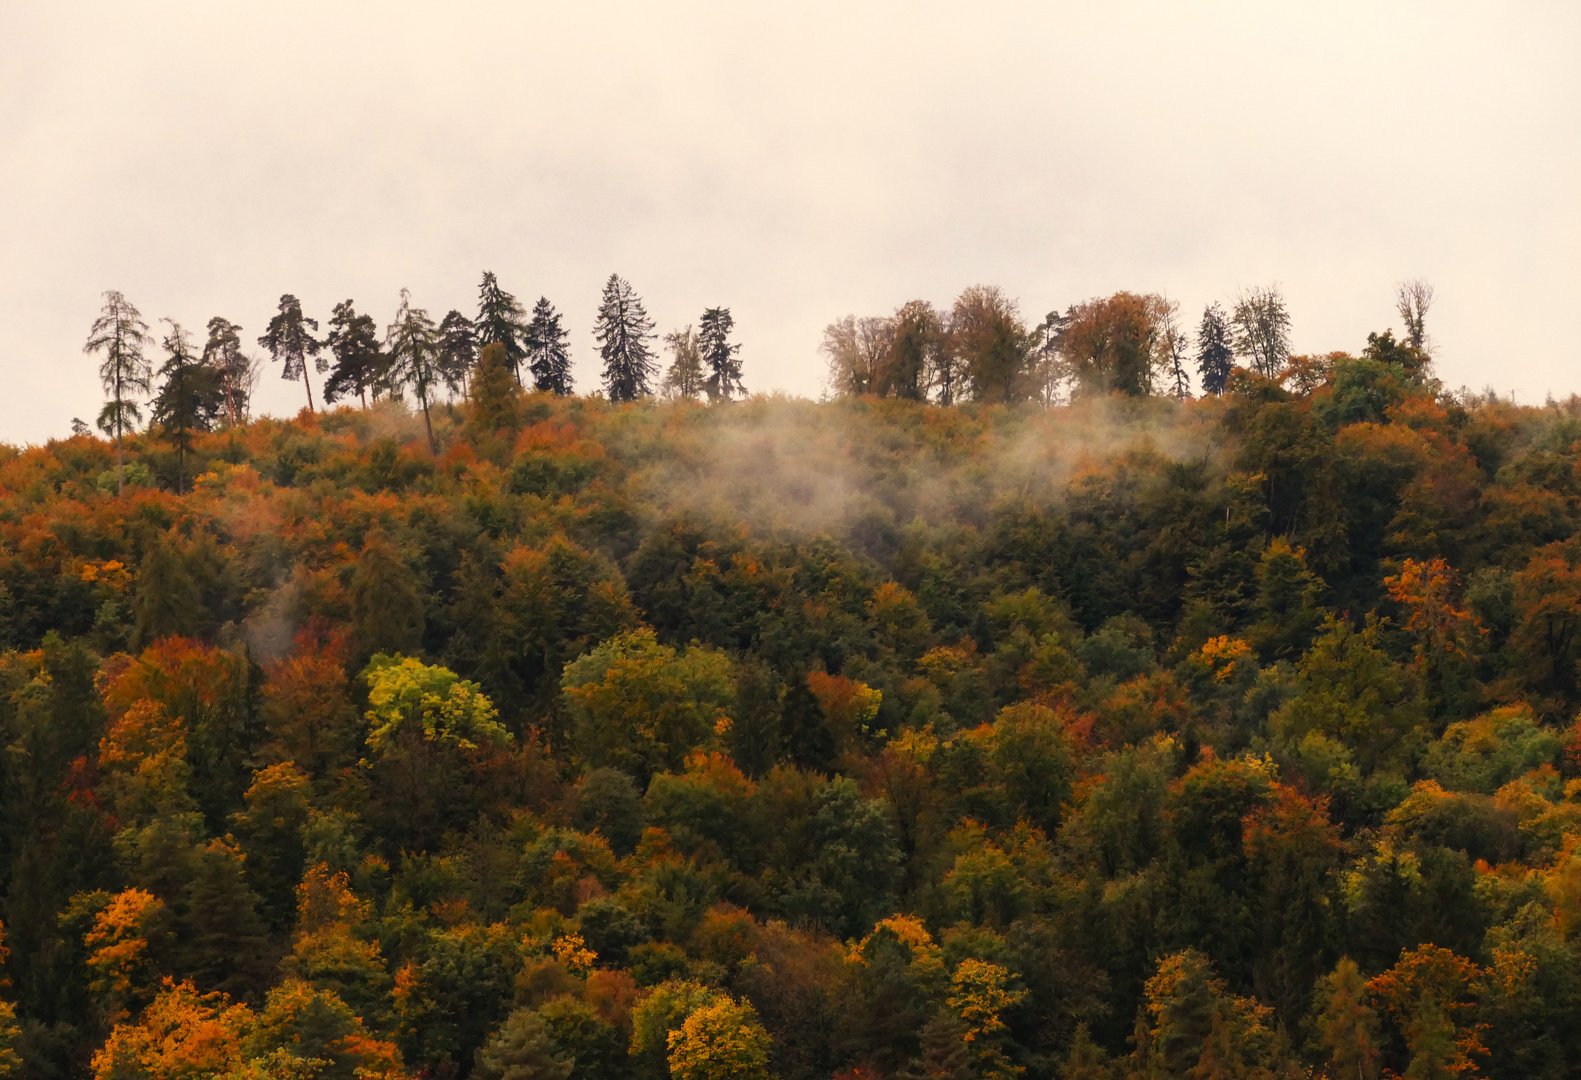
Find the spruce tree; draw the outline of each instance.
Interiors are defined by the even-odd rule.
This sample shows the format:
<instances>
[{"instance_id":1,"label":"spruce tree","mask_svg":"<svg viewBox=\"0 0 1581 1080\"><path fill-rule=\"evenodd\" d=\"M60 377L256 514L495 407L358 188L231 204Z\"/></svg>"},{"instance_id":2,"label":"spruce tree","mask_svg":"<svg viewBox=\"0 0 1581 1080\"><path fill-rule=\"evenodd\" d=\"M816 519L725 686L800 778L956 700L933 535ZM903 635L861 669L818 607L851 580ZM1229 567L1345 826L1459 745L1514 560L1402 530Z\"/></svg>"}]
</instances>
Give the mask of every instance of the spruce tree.
<instances>
[{"instance_id":1,"label":"spruce tree","mask_svg":"<svg viewBox=\"0 0 1581 1080\"><path fill-rule=\"evenodd\" d=\"M476 1054L476 1066L471 1074L479 1080L565 1080L573 1071L574 1059L559 1049L548 1027L536 1012L523 1008L512 1012L495 1035Z\"/></svg>"},{"instance_id":2,"label":"spruce tree","mask_svg":"<svg viewBox=\"0 0 1581 1080\"><path fill-rule=\"evenodd\" d=\"M411 307L409 289L402 288L399 307L394 320L387 329L386 342L390 358L389 381L396 390L411 389L417 396L423 415L432 453L437 457L437 444L431 423L430 402L441 377L439 367L439 334L425 309Z\"/></svg>"},{"instance_id":3,"label":"spruce tree","mask_svg":"<svg viewBox=\"0 0 1581 1080\"><path fill-rule=\"evenodd\" d=\"M258 343L269 351L273 360L282 364L282 378L291 381L302 380L306 388L309 412L315 412L307 363L309 358L316 358L316 368L321 374L328 370L328 362L318 355L324 345L309 331L317 331L319 325L316 320L304 316L299 299L290 294L281 296L276 316L270 322L266 333L258 339Z\"/></svg>"},{"instance_id":4,"label":"spruce tree","mask_svg":"<svg viewBox=\"0 0 1581 1080\"><path fill-rule=\"evenodd\" d=\"M1215 302L1206 307L1196 336L1197 364L1204 391L1216 395L1223 394L1232 368L1234 354L1229 323L1220 305Z\"/></svg>"},{"instance_id":5,"label":"spruce tree","mask_svg":"<svg viewBox=\"0 0 1581 1080\"><path fill-rule=\"evenodd\" d=\"M208 337L202 353L202 363L216 374L223 400L225 420L231 426L241 425L247 418L251 395L255 382L256 361L242 352L240 340L241 327L227 319L216 316L207 323Z\"/></svg>"},{"instance_id":6,"label":"spruce tree","mask_svg":"<svg viewBox=\"0 0 1581 1080\"><path fill-rule=\"evenodd\" d=\"M527 327L525 339L530 370L533 376L535 389L561 396L569 395L572 391L569 350L567 346L568 332L563 329L560 315L545 297L540 297L533 310L532 318Z\"/></svg>"},{"instance_id":7,"label":"spruce tree","mask_svg":"<svg viewBox=\"0 0 1581 1080\"><path fill-rule=\"evenodd\" d=\"M380 346L375 322L371 316L355 313L352 300L348 299L334 306L326 341L335 359L324 389L325 403L331 403L355 393L366 410L368 390L376 386L383 374L387 359Z\"/></svg>"},{"instance_id":8,"label":"spruce tree","mask_svg":"<svg viewBox=\"0 0 1581 1080\"><path fill-rule=\"evenodd\" d=\"M478 347L499 343L505 347L507 361L519 384L521 380L520 367L526 356L524 314L522 306L512 294L504 291L491 271L485 271L480 288L478 317L473 321Z\"/></svg>"},{"instance_id":9,"label":"spruce tree","mask_svg":"<svg viewBox=\"0 0 1581 1080\"><path fill-rule=\"evenodd\" d=\"M178 458L178 494L184 492L187 459L192 449L194 432L210 430L224 408L223 392L216 372L193 354L189 336L179 323L167 319L170 329L161 343L168 357L159 371L163 383L152 404L152 417L176 449Z\"/></svg>"},{"instance_id":10,"label":"spruce tree","mask_svg":"<svg viewBox=\"0 0 1581 1080\"><path fill-rule=\"evenodd\" d=\"M104 292L105 303L99 316L92 325L84 350L85 354L105 353L99 370L103 389L109 396L96 421L100 429L116 439L117 495L124 494L123 434L134 429L142 416L136 397L149 393L152 372L143 352L149 340L148 325L137 310L119 291Z\"/></svg>"},{"instance_id":11,"label":"spruce tree","mask_svg":"<svg viewBox=\"0 0 1581 1080\"><path fill-rule=\"evenodd\" d=\"M632 401L650 394L650 380L658 369L650 345L654 323L648 316L640 299L627 281L612 273L605 287L594 330L604 364L604 381L607 394L612 403Z\"/></svg>"},{"instance_id":12,"label":"spruce tree","mask_svg":"<svg viewBox=\"0 0 1581 1080\"><path fill-rule=\"evenodd\" d=\"M746 394L742 384L740 360L737 355L741 346L729 343L729 336L733 328L733 319L728 308L715 308L706 309L700 321L698 343L702 362L709 373L703 385L711 401L730 400L735 396Z\"/></svg>"}]
</instances>

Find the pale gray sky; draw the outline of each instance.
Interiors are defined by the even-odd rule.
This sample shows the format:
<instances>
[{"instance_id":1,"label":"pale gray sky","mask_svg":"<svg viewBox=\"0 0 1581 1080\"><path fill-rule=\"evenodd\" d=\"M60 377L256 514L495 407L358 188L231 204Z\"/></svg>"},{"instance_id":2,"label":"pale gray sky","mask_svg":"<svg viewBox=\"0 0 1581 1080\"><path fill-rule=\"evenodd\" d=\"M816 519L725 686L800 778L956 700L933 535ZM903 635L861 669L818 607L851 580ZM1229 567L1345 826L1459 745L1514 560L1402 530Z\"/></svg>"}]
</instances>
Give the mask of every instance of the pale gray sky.
<instances>
[{"instance_id":1,"label":"pale gray sky","mask_svg":"<svg viewBox=\"0 0 1581 1080\"><path fill-rule=\"evenodd\" d=\"M1193 325L1203 303L1276 281L1289 299L1298 351L1359 350L1368 331L1394 325L1393 284L1419 275L1438 290L1430 321L1445 382L1517 392L1524 401L1581 390L1581 61L1581 5L1574 3L874 3L267 3L0 3L0 442L41 441L96 413L101 394L81 344L105 289L122 289L151 322L170 315L197 332L216 313L241 323L251 343L288 290L321 320L345 297L386 323L404 286L437 317L452 306L471 312L485 267L528 304L544 293L568 316L580 390L598 385L591 324L600 286L613 270L632 280L664 332L721 303L735 310L749 388L819 393L821 327L846 312L881 314L916 296L945 304L966 284L999 283L1032 315L1120 289L1167 292ZM294 413L303 391L268 372L258 400L265 411Z\"/></svg>"}]
</instances>

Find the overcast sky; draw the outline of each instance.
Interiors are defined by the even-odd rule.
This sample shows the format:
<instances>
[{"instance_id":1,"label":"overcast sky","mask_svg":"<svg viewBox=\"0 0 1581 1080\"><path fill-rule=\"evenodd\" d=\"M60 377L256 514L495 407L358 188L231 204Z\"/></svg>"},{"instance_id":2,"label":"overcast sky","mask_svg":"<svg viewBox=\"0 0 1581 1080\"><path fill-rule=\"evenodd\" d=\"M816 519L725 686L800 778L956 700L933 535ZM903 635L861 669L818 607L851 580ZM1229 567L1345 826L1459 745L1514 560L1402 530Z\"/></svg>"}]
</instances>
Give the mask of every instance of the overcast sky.
<instances>
[{"instance_id":1,"label":"overcast sky","mask_svg":"<svg viewBox=\"0 0 1581 1080\"><path fill-rule=\"evenodd\" d=\"M250 344L288 291L322 322L342 298L388 323L403 285L430 311L473 310L482 269L529 305L542 293L567 315L580 390L599 385L590 325L603 280L618 271L643 295L662 333L719 304L734 310L749 389L822 390L821 328L844 313L881 314L914 297L945 304L970 283L1000 284L1030 317L1119 289L1166 292L1194 325L1204 303L1275 282L1289 299L1297 351L1360 350L1367 332L1395 325L1393 285L1420 276L1438 292L1429 321L1444 382L1516 392L1524 402L1581 391L1581 3L870 3L284 3L0 3L0 442L39 442L96 413L102 395L81 345L106 289L123 290L151 322L168 315L198 332L213 314L240 322ZM303 390L268 372L257 403L265 412L294 413Z\"/></svg>"}]
</instances>

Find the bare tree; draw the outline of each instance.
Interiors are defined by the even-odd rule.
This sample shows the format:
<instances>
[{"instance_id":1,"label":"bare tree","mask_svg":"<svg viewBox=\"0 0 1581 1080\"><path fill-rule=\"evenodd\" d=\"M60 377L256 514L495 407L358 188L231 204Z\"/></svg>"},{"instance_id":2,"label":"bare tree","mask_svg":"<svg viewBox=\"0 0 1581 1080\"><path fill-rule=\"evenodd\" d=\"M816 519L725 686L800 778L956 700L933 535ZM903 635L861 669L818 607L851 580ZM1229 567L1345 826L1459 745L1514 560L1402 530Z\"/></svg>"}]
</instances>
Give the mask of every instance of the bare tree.
<instances>
[{"instance_id":1,"label":"bare tree","mask_svg":"<svg viewBox=\"0 0 1581 1080\"><path fill-rule=\"evenodd\" d=\"M99 369L103 388L109 396L97 420L100 429L114 436L116 445L118 494L124 494L123 433L134 429L141 418L141 409L134 397L149 394L152 375L151 367L144 353L144 347L152 340L148 333L149 327L135 307L118 290L104 292L105 303L99 316L91 326L89 338L83 347L86 354L105 353Z\"/></svg>"},{"instance_id":2,"label":"bare tree","mask_svg":"<svg viewBox=\"0 0 1581 1080\"><path fill-rule=\"evenodd\" d=\"M820 350L828 359L829 367L828 386L834 394L855 396L877 392L876 379L888 350L893 331L890 320L882 317L858 317L849 315L826 326Z\"/></svg>"},{"instance_id":3,"label":"bare tree","mask_svg":"<svg viewBox=\"0 0 1581 1080\"><path fill-rule=\"evenodd\" d=\"M1277 286L1255 288L1238 294L1231 318L1235 333L1234 347L1237 354L1249 357L1255 370L1267 378L1275 378L1284 367L1289 355L1289 334L1291 322L1282 294Z\"/></svg>"},{"instance_id":4,"label":"bare tree","mask_svg":"<svg viewBox=\"0 0 1581 1080\"><path fill-rule=\"evenodd\" d=\"M1404 324L1404 336L1407 344L1424 353L1429 352L1429 341L1425 327L1426 315L1434 300L1434 288L1422 278L1399 283L1396 292L1396 305Z\"/></svg>"},{"instance_id":5,"label":"bare tree","mask_svg":"<svg viewBox=\"0 0 1581 1080\"><path fill-rule=\"evenodd\" d=\"M1190 397L1191 379L1186 367L1188 334L1179 326L1179 304L1159 295L1154 305L1157 328L1156 351L1158 358L1158 374L1168 396L1182 401Z\"/></svg>"}]
</instances>

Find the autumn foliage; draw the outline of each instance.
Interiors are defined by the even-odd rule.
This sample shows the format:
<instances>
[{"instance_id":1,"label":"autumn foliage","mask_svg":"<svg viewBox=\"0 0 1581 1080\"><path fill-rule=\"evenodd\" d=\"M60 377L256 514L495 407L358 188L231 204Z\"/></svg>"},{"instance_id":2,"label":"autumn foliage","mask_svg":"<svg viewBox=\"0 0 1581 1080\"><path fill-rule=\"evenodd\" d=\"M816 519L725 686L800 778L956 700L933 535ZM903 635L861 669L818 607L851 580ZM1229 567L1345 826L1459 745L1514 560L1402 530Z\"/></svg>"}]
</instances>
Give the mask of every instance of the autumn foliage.
<instances>
[{"instance_id":1,"label":"autumn foliage","mask_svg":"<svg viewBox=\"0 0 1581 1080\"><path fill-rule=\"evenodd\" d=\"M1037 354L1003 295L980 289L949 316L909 304L872 357L861 324L839 325L847 380L887 396L622 404L521 392L501 367L468 406L433 406L428 427L394 402L194 434L179 461L156 434L126 434L124 494L110 444L86 436L0 453L0 1076L131 1078L685 1080L1520 1077L1573 1077L1581 1041L1581 405L1529 408L1437 387L1413 354L1376 339L1367 354L1296 358L1284 372L1231 371L1224 396L1182 401L1122 393L1172 355L1167 304L1129 293L1079 307ZM1080 364L1077 403L1033 409L1030 358ZM946 409L911 399L919 363L972 389L977 401Z\"/></svg>"}]
</instances>

